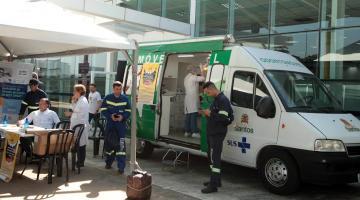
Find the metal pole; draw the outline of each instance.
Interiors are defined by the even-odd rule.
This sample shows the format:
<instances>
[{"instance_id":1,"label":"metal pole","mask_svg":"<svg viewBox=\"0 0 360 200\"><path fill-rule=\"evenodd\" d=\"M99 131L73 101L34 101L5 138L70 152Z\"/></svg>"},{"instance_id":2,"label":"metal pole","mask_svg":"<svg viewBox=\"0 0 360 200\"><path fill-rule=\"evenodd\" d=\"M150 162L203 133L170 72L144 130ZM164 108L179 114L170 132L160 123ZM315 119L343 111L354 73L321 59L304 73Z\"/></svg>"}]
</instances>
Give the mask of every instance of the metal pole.
<instances>
[{"instance_id":1,"label":"metal pole","mask_svg":"<svg viewBox=\"0 0 360 200\"><path fill-rule=\"evenodd\" d=\"M132 103L131 112L131 149L130 164L130 168L132 172L137 169L139 169L138 162L137 164L136 157L136 148L137 138L136 140L137 132L137 126L136 122L137 118L136 110L137 108L136 104L137 94L137 71L138 65L137 67L138 61L138 52L137 50L133 50L133 54L132 73L132 89L131 94L132 98L131 99Z\"/></svg>"}]
</instances>

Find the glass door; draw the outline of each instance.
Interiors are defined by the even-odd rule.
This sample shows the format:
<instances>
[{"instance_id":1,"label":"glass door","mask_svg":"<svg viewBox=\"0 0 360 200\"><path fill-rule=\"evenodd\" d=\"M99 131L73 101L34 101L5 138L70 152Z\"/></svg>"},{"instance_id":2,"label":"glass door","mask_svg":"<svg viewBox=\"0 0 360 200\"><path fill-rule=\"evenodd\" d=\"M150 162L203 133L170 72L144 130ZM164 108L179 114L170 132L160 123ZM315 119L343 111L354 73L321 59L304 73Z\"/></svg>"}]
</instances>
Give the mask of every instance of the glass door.
<instances>
[{"instance_id":1,"label":"glass door","mask_svg":"<svg viewBox=\"0 0 360 200\"><path fill-rule=\"evenodd\" d=\"M97 88L97 91L100 92L100 93L102 97L108 94L112 93L112 85L116 78L116 72L107 72L91 71L91 83L92 83L96 84Z\"/></svg>"}]
</instances>

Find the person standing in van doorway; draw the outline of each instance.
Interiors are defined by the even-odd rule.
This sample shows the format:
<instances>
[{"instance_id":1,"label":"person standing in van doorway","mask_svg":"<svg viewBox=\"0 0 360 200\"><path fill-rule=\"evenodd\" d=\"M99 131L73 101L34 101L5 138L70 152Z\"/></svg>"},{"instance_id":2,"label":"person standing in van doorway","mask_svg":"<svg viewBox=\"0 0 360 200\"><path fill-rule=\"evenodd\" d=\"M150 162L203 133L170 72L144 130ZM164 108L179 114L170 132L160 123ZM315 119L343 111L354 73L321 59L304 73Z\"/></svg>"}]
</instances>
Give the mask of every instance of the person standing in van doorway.
<instances>
[{"instance_id":1,"label":"person standing in van doorway","mask_svg":"<svg viewBox=\"0 0 360 200\"><path fill-rule=\"evenodd\" d=\"M201 65L200 69L201 75L202 76L197 75L199 71L199 67L192 66L188 66L188 73L186 77L184 78L185 98L184 102L185 122L185 137L188 137L192 136L194 138L200 138L199 130L197 125L198 113L198 109L200 105L199 100L199 82L201 82L205 81L205 78L204 71Z\"/></svg>"},{"instance_id":2,"label":"person standing in van doorway","mask_svg":"<svg viewBox=\"0 0 360 200\"><path fill-rule=\"evenodd\" d=\"M122 83L116 80L113 84L113 93L106 96L102 102L101 111L107 122L106 127L104 139L104 147L106 159L106 164L105 168L110 169L115 158L116 158L119 175L124 173L126 158L125 138L126 130L126 121L130 116L131 112L131 108L130 103L127 97L122 94Z\"/></svg>"},{"instance_id":3,"label":"person standing in van doorway","mask_svg":"<svg viewBox=\"0 0 360 200\"><path fill-rule=\"evenodd\" d=\"M209 96L215 98L209 109L205 110L202 110L199 112L207 117L207 129L208 151L208 157L210 165L211 172L210 181L204 183L205 188L200 191L203 193L210 193L217 192L217 188L221 186L221 155L223 146L223 142L225 138L227 131L227 127L231 124L234 119L233 112L230 102L224 94L218 90L213 82L206 82L203 87L205 93Z\"/></svg>"}]
</instances>

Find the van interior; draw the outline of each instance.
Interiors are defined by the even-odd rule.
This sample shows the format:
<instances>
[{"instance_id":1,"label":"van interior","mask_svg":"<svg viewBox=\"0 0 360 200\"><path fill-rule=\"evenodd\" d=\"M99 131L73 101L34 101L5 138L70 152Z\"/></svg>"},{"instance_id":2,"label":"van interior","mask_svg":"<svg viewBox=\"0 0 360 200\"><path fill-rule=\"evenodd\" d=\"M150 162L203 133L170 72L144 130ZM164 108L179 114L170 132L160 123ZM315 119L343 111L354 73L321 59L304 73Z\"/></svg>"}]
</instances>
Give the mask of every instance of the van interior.
<instances>
[{"instance_id":1,"label":"van interior","mask_svg":"<svg viewBox=\"0 0 360 200\"><path fill-rule=\"evenodd\" d=\"M200 139L191 137L185 137L185 123L184 102L185 96L184 79L188 73L188 66L194 66L199 67L199 74L200 72L200 65L208 63L209 53L197 53L195 54L172 54L168 56L167 61L161 86L161 113L159 134L159 138L161 138L173 141L195 145L195 146L200 145ZM198 119L198 127L201 133L201 121L199 116ZM199 94L202 92L199 86Z\"/></svg>"}]
</instances>

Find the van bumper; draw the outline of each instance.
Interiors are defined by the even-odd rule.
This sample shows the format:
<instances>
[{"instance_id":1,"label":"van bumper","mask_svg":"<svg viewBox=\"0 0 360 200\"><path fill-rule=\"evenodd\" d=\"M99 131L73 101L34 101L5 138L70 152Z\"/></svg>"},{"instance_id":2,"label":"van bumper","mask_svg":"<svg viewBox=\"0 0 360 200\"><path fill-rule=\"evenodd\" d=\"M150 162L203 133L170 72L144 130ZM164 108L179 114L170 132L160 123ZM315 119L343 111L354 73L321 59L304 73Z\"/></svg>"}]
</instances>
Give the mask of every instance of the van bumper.
<instances>
[{"instance_id":1,"label":"van bumper","mask_svg":"<svg viewBox=\"0 0 360 200\"><path fill-rule=\"evenodd\" d=\"M320 152L301 150L296 150L292 149L291 152L298 164L302 181L312 183L328 185L333 184L350 183L359 182L358 177L359 172L360 174L360 156L349 157L346 152L342 153L332 153Z\"/></svg>"}]
</instances>

